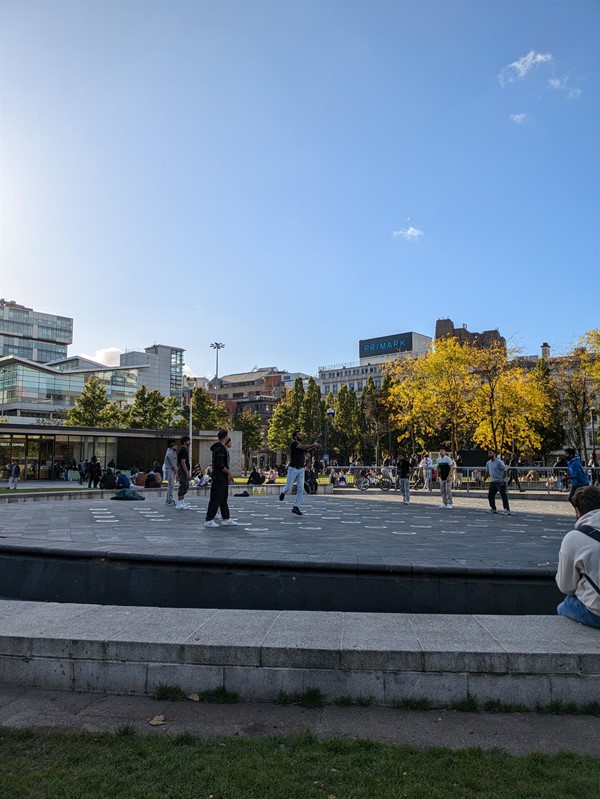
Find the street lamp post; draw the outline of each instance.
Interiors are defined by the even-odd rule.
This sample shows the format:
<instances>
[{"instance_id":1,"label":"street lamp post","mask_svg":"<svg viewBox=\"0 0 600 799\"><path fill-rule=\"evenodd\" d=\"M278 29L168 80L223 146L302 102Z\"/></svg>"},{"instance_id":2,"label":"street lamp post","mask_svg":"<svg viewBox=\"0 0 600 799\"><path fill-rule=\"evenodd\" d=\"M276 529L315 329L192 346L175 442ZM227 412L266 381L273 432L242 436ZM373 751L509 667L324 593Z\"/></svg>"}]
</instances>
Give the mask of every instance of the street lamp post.
<instances>
[{"instance_id":1,"label":"street lamp post","mask_svg":"<svg viewBox=\"0 0 600 799\"><path fill-rule=\"evenodd\" d=\"M193 403L194 391L197 385L197 378L187 378L187 382L189 391L189 430L190 446L189 450L190 466L190 471L193 467L193 459L192 455L193 449L192 445L193 423Z\"/></svg>"},{"instance_id":2,"label":"street lamp post","mask_svg":"<svg viewBox=\"0 0 600 799\"><path fill-rule=\"evenodd\" d=\"M328 443L328 422L326 419L325 424L324 449L324 459L328 465L329 464ZM326 415L332 423L336 412L334 408L329 408L326 411Z\"/></svg>"},{"instance_id":3,"label":"street lamp post","mask_svg":"<svg viewBox=\"0 0 600 799\"><path fill-rule=\"evenodd\" d=\"M222 343L218 342L210 343L210 347L216 350L216 363L215 386L215 404L218 405L218 399L219 377L218 378L219 371L219 350L226 346Z\"/></svg>"}]
</instances>

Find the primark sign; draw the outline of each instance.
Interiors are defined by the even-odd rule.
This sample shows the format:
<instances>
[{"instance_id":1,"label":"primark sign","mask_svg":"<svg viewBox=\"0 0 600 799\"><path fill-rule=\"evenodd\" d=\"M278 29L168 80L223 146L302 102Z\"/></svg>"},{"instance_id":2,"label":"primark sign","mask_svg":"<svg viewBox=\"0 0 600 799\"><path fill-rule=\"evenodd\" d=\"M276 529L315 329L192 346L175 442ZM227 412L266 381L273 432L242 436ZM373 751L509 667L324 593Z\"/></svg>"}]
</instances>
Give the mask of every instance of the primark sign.
<instances>
[{"instance_id":1,"label":"primark sign","mask_svg":"<svg viewBox=\"0 0 600 799\"><path fill-rule=\"evenodd\" d=\"M403 352L412 351L413 347L412 332L364 340L359 340L359 357L362 359L375 356L390 355Z\"/></svg>"}]
</instances>

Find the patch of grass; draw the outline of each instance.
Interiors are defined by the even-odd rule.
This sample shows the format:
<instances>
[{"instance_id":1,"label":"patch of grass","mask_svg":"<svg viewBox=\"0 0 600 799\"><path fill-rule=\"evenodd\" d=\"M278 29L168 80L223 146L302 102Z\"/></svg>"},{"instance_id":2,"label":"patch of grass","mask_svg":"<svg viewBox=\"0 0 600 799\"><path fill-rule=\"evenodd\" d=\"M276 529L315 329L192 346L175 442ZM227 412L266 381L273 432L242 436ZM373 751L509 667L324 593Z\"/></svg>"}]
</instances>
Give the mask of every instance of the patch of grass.
<instances>
[{"instance_id":1,"label":"patch of grass","mask_svg":"<svg viewBox=\"0 0 600 799\"><path fill-rule=\"evenodd\" d=\"M356 698L345 696L333 700L332 704L342 707L353 707L357 706L362 707L367 707L373 705L374 701L372 697L364 697L360 696Z\"/></svg>"},{"instance_id":2,"label":"patch of grass","mask_svg":"<svg viewBox=\"0 0 600 799\"><path fill-rule=\"evenodd\" d=\"M200 701L203 701L207 703L222 704L231 704L239 702L239 694L235 692L228 692L225 688L221 687L209 691L205 691L200 694Z\"/></svg>"},{"instance_id":3,"label":"patch of grass","mask_svg":"<svg viewBox=\"0 0 600 799\"><path fill-rule=\"evenodd\" d=\"M405 699L399 700L393 703L393 707L400 709L410 709L424 711L432 710L434 706L431 701L425 698L416 699L406 698Z\"/></svg>"},{"instance_id":4,"label":"patch of grass","mask_svg":"<svg viewBox=\"0 0 600 799\"><path fill-rule=\"evenodd\" d=\"M600 704L596 702L589 703L582 706L575 703L565 703L556 701L544 706L540 705L536 706L536 712L540 713L558 715L589 715L600 716Z\"/></svg>"},{"instance_id":5,"label":"patch of grass","mask_svg":"<svg viewBox=\"0 0 600 799\"><path fill-rule=\"evenodd\" d=\"M287 694L281 691L274 704L287 705L295 704L307 708L322 708L325 704L325 698L319 688L310 688L303 693Z\"/></svg>"},{"instance_id":6,"label":"patch of grass","mask_svg":"<svg viewBox=\"0 0 600 799\"><path fill-rule=\"evenodd\" d=\"M185 693L179 686L175 686L161 683L157 687L154 696L155 700L168 701L183 701L186 697Z\"/></svg>"},{"instance_id":7,"label":"patch of grass","mask_svg":"<svg viewBox=\"0 0 600 799\"><path fill-rule=\"evenodd\" d=\"M119 727L115 730L115 735L121 737L132 737L138 734L136 729L133 724L128 723L123 725Z\"/></svg>"},{"instance_id":8,"label":"patch of grass","mask_svg":"<svg viewBox=\"0 0 600 799\"><path fill-rule=\"evenodd\" d=\"M498 750L460 749L422 749L370 741L335 739L320 742L312 733L289 737L240 737L205 739L187 734L174 737L161 734L127 736L104 733L24 733L5 729L0 731L0 796L15 799L202 799L328 799L476 799L562 799L571 795L581 799L597 799L600 780L600 758L568 754L513 756Z\"/></svg>"},{"instance_id":9,"label":"patch of grass","mask_svg":"<svg viewBox=\"0 0 600 799\"><path fill-rule=\"evenodd\" d=\"M466 698L452 703L448 706L452 710L462 712L478 712L480 709L479 704L475 698L471 697Z\"/></svg>"},{"instance_id":10,"label":"patch of grass","mask_svg":"<svg viewBox=\"0 0 600 799\"><path fill-rule=\"evenodd\" d=\"M483 704L483 711L494 713L527 713L532 711L524 705L517 704L503 703L498 700L490 700Z\"/></svg>"}]
</instances>

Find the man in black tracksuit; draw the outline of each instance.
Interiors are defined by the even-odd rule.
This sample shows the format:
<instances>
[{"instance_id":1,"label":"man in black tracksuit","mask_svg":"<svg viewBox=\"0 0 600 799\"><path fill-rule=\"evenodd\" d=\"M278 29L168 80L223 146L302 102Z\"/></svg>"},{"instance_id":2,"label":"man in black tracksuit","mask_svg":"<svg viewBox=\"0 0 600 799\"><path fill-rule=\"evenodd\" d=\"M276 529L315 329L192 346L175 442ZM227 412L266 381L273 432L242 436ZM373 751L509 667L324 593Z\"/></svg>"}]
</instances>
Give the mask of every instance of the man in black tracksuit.
<instances>
[{"instance_id":1,"label":"man in black tracksuit","mask_svg":"<svg viewBox=\"0 0 600 799\"><path fill-rule=\"evenodd\" d=\"M218 431L218 442L211 446L212 458L212 479L209 502L204 526L211 528L220 527L215 520L216 512L221 510L222 521L221 526L237 526L238 522L230 518L230 512L228 506L228 497L229 483L234 481L233 475L229 468L229 462L228 449L231 445L231 440L226 430L222 429Z\"/></svg>"}]
</instances>

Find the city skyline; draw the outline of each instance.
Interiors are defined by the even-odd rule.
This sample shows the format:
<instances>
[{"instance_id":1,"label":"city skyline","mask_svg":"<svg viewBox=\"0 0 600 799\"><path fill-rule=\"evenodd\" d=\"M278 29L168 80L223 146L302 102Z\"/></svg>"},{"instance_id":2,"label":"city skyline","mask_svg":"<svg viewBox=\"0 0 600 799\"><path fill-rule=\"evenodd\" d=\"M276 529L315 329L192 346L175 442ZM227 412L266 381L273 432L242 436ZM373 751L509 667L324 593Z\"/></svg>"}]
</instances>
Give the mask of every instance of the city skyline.
<instances>
[{"instance_id":1,"label":"city skyline","mask_svg":"<svg viewBox=\"0 0 600 799\"><path fill-rule=\"evenodd\" d=\"M526 354L538 354L544 340L557 355L598 324L600 300L600 153L599 70L600 6L593 2L454 2L184 3L156 1L125 3L2 0L0 116L2 193L1 296L33 308L76 319L70 354L93 358L158 343L185 348L186 365L198 376L213 376L216 359L209 342L223 341L219 374L241 373L257 365L316 374L318 366L357 361L357 341L409 330L432 336L437 317L477 331L496 328Z\"/></svg>"}]
</instances>

